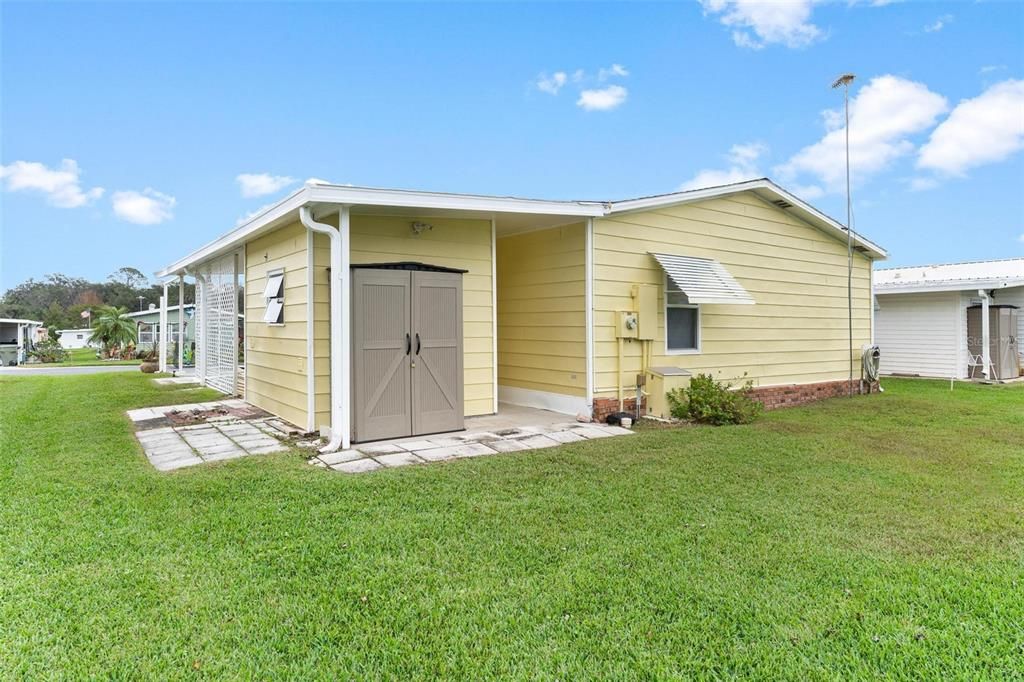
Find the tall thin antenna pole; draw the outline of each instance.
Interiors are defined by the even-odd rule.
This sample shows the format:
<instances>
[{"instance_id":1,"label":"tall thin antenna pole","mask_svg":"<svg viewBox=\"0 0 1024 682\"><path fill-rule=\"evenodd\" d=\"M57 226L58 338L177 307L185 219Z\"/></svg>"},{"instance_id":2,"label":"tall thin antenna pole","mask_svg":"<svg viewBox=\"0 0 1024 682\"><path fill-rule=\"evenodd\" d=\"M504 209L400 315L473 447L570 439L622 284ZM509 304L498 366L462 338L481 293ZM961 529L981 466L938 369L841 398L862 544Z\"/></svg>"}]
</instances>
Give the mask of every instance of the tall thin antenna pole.
<instances>
[{"instance_id":1,"label":"tall thin antenna pole","mask_svg":"<svg viewBox=\"0 0 1024 682\"><path fill-rule=\"evenodd\" d=\"M853 261L852 226L852 205L850 180L849 127L849 85L855 78L854 74L848 73L842 75L833 82L832 87L834 89L842 85L844 89L845 135L847 214L848 279L847 283L848 293L849 375L848 394L851 398L854 394L854 359L852 287Z\"/></svg>"}]
</instances>

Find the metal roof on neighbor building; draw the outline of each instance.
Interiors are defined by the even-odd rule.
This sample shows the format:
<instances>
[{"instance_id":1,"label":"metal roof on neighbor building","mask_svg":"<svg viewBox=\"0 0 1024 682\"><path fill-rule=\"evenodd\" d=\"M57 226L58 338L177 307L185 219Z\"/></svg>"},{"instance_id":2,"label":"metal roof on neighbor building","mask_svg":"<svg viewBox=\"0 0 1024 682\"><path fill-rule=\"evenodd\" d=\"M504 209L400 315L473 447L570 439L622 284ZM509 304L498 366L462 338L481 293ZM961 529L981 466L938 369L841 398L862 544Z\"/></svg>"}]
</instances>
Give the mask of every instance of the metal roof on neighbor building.
<instances>
[{"instance_id":1,"label":"metal roof on neighbor building","mask_svg":"<svg viewBox=\"0 0 1024 682\"><path fill-rule=\"evenodd\" d=\"M1007 259L876 269L874 273L874 288L876 293L911 293L927 291L951 291L981 289L995 289L1016 286L1024 286L1024 258L1011 258Z\"/></svg>"},{"instance_id":2,"label":"metal roof on neighbor building","mask_svg":"<svg viewBox=\"0 0 1024 682\"><path fill-rule=\"evenodd\" d=\"M718 261L711 259L665 254L651 253L664 270L669 278L684 292L691 303L700 304L755 304L754 299Z\"/></svg>"}]
</instances>

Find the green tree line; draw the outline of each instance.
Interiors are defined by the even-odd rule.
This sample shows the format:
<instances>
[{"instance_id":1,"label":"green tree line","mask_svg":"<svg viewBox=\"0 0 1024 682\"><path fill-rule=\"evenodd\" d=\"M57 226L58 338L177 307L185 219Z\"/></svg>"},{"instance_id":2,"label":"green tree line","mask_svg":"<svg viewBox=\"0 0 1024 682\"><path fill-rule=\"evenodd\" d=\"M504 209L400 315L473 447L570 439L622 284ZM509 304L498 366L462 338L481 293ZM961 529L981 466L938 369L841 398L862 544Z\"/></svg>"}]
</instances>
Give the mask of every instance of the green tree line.
<instances>
[{"instance_id":1,"label":"green tree line","mask_svg":"<svg viewBox=\"0 0 1024 682\"><path fill-rule=\"evenodd\" d=\"M121 267L101 283L57 273L49 274L38 280L32 278L6 291L0 299L0 317L41 320L52 333L58 329L81 328L88 326L88 321L82 317L82 311L92 311L106 305L131 311L146 309L151 304L157 305L163 289L161 285L151 283L141 271L132 267ZM169 305L177 305L178 288L176 284L169 288ZM194 284L185 283L185 302L194 301Z\"/></svg>"}]
</instances>

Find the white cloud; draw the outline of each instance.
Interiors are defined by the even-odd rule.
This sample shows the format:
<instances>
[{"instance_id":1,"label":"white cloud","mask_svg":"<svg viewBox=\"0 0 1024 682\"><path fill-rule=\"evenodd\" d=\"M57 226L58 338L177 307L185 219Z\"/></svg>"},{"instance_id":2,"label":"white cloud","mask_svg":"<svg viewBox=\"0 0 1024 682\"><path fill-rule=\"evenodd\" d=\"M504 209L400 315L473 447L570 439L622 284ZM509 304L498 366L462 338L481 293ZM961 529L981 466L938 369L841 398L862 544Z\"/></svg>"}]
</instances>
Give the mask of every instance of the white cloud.
<instances>
[{"instance_id":1,"label":"white cloud","mask_svg":"<svg viewBox=\"0 0 1024 682\"><path fill-rule=\"evenodd\" d=\"M810 22L814 0L700 0L705 13L716 15L722 24L732 29L732 38L738 46L753 49L759 49L771 44L780 44L792 48L805 47L822 38L824 34L817 26Z\"/></svg>"},{"instance_id":2,"label":"white cloud","mask_svg":"<svg viewBox=\"0 0 1024 682\"><path fill-rule=\"evenodd\" d=\"M63 159L58 169L52 169L40 162L17 161L5 166L0 166L0 179L4 180L5 189L12 192L21 191L37 192L45 195L47 202L54 206L62 208L74 208L89 204L103 195L104 189L100 187L83 190L80 179L80 170L75 160Z\"/></svg>"},{"instance_id":3,"label":"white cloud","mask_svg":"<svg viewBox=\"0 0 1024 682\"><path fill-rule=\"evenodd\" d=\"M753 143L733 145L726 157L729 163L729 167L725 169L702 169L694 177L680 185L679 190L697 189L736 183L757 178L762 176L758 169L758 161L767 151L767 146L758 142Z\"/></svg>"},{"instance_id":4,"label":"white cloud","mask_svg":"<svg viewBox=\"0 0 1024 682\"><path fill-rule=\"evenodd\" d=\"M553 95L557 95L561 88L566 84L568 77L564 71L558 71L549 76L544 73L539 75L536 82L536 87L541 91Z\"/></svg>"},{"instance_id":5,"label":"white cloud","mask_svg":"<svg viewBox=\"0 0 1024 682\"><path fill-rule=\"evenodd\" d=\"M147 187L142 192L132 191L117 191L112 196L113 213L123 220L137 224L147 225L158 224L173 218L173 209L177 199Z\"/></svg>"},{"instance_id":6,"label":"white cloud","mask_svg":"<svg viewBox=\"0 0 1024 682\"><path fill-rule=\"evenodd\" d=\"M295 183L298 179L287 176L276 176L265 173L254 174L242 173L235 178L240 187L242 196L250 198L274 193L287 186Z\"/></svg>"},{"instance_id":7,"label":"white cloud","mask_svg":"<svg viewBox=\"0 0 1024 682\"><path fill-rule=\"evenodd\" d=\"M1024 243L1024 233L1023 233L1019 236L1018 240L1023 243Z\"/></svg>"},{"instance_id":8,"label":"white cloud","mask_svg":"<svg viewBox=\"0 0 1024 682\"><path fill-rule=\"evenodd\" d=\"M929 177L914 177L909 180L909 186L912 191L925 191L936 188L939 184L936 179Z\"/></svg>"},{"instance_id":9,"label":"white cloud","mask_svg":"<svg viewBox=\"0 0 1024 682\"><path fill-rule=\"evenodd\" d=\"M619 64L615 63L609 67L599 69L598 76L598 80L603 82L613 77L626 77L630 74L626 68Z\"/></svg>"},{"instance_id":10,"label":"white cloud","mask_svg":"<svg viewBox=\"0 0 1024 682\"><path fill-rule=\"evenodd\" d=\"M984 75L1000 70L1007 69L1006 65L983 65L979 70L979 75Z\"/></svg>"},{"instance_id":11,"label":"white cloud","mask_svg":"<svg viewBox=\"0 0 1024 682\"><path fill-rule=\"evenodd\" d=\"M604 111L613 109L621 105L626 101L628 94L627 88L617 85L611 85L601 89L594 89L582 90L576 103L580 107L588 111Z\"/></svg>"},{"instance_id":12,"label":"white cloud","mask_svg":"<svg viewBox=\"0 0 1024 682\"><path fill-rule=\"evenodd\" d=\"M915 146L907 137L931 127L948 108L946 99L928 89L925 85L890 75L875 77L850 100L850 166L853 179L859 182L888 167L895 159L913 152ZM801 176L810 175L828 191L839 192L845 185L845 129L842 109L822 112L827 133L821 140L800 150L787 162L775 168L775 172L785 182L794 182Z\"/></svg>"},{"instance_id":13,"label":"white cloud","mask_svg":"<svg viewBox=\"0 0 1024 682\"><path fill-rule=\"evenodd\" d=\"M924 26L923 31L931 33L940 31L947 25L953 22L953 15L949 14L944 14L928 25Z\"/></svg>"},{"instance_id":14,"label":"white cloud","mask_svg":"<svg viewBox=\"0 0 1024 682\"><path fill-rule=\"evenodd\" d=\"M952 176L963 176L967 170L985 164L1001 161L1024 148L1024 80L1011 79L993 85L977 97L960 101L950 114L932 133L927 143L921 148L917 164L920 168Z\"/></svg>"}]
</instances>

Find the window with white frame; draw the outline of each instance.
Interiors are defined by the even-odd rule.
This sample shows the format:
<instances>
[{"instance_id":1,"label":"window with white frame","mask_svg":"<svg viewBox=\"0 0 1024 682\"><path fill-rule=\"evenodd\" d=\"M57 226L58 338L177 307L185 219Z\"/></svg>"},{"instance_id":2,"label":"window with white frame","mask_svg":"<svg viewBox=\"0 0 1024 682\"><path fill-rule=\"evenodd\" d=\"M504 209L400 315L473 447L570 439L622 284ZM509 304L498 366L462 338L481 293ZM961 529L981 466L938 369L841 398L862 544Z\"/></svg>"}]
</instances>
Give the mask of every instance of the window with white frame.
<instances>
[{"instance_id":1,"label":"window with white frame","mask_svg":"<svg viewBox=\"0 0 1024 682\"><path fill-rule=\"evenodd\" d=\"M671 354L700 353L700 305L690 303L686 295L670 278L666 277L665 286L666 353Z\"/></svg>"},{"instance_id":2,"label":"window with white frame","mask_svg":"<svg viewBox=\"0 0 1024 682\"><path fill-rule=\"evenodd\" d=\"M267 281L264 292L264 296L266 303L266 307L263 319L267 324L283 324L284 287L283 283L284 273L283 269L267 273Z\"/></svg>"}]
</instances>

